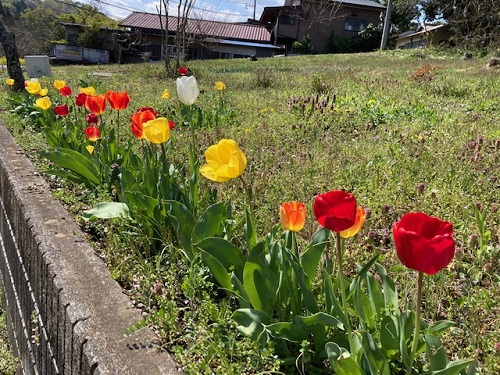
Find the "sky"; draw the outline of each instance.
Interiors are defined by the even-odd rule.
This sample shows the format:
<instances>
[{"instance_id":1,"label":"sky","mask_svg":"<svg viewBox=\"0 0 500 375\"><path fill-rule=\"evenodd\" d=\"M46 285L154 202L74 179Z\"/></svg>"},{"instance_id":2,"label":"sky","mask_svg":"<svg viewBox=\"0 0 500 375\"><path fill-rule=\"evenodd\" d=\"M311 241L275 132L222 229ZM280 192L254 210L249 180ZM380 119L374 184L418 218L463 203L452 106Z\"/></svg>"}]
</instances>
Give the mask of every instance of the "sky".
<instances>
[{"instance_id":1,"label":"sky","mask_svg":"<svg viewBox=\"0 0 500 375\"><path fill-rule=\"evenodd\" d=\"M255 18L259 19L264 7L275 6L280 6L284 4L284 0L196 0L189 18L195 18L228 22L241 22L254 17L254 4L255 6ZM132 11L140 11L158 14L158 9L163 2L159 0L78 0L77 2L90 4L97 7L102 12L112 18L119 20L123 19L129 15ZM177 7L180 0L169 0L170 8L169 15L177 15Z\"/></svg>"}]
</instances>

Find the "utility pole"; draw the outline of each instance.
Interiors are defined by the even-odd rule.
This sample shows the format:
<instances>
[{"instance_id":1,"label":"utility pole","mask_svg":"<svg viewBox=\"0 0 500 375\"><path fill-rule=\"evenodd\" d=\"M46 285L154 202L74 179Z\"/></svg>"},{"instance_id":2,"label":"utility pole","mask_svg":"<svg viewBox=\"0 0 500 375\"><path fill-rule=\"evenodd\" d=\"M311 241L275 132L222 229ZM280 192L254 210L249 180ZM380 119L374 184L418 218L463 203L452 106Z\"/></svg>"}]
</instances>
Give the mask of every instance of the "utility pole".
<instances>
[{"instance_id":1,"label":"utility pole","mask_svg":"<svg viewBox=\"0 0 500 375\"><path fill-rule=\"evenodd\" d=\"M380 50L384 50L386 48L389 31L390 25L390 18L392 10L392 0L388 0L384 23L382 38L380 48Z\"/></svg>"}]
</instances>

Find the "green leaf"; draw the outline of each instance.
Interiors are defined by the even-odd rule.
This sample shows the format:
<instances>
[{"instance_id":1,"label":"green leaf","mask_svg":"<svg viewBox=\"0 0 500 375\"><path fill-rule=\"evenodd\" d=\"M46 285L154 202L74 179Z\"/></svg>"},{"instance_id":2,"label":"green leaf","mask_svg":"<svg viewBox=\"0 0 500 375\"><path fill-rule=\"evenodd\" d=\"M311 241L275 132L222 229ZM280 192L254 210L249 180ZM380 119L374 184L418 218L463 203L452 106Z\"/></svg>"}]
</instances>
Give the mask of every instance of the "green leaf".
<instances>
[{"instance_id":1,"label":"green leaf","mask_svg":"<svg viewBox=\"0 0 500 375\"><path fill-rule=\"evenodd\" d=\"M102 219L118 218L123 217L129 217L129 209L127 204L119 202L102 202L97 204L94 208L88 210L84 210L82 215L85 220Z\"/></svg>"},{"instance_id":2,"label":"green leaf","mask_svg":"<svg viewBox=\"0 0 500 375\"><path fill-rule=\"evenodd\" d=\"M263 243L260 243L253 248L249 255L244 268L243 277L243 283L251 304L255 309L270 313L273 307L277 288L277 279L270 269L265 258L266 257L265 248Z\"/></svg>"},{"instance_id":3,"label":"green leaf","mask_svg":"<svg viewBox=\"0 0 500 375\"><path fill-rule=\"evenodd\" d=\"M425 374L432 375L452 375L459 374L462 370L466 369L469 365L473 364L476 361L473 359L465 359L461 360L456 360L449 363L448 364L445 369L430 372Z\"/></svg>"},{"instance_id":4,"label":"green leaf","mask_svg":"<svg viewBox=\"0 0 500 375\"><path fill-rule=\"evenodd\" d=\"M306 333L298 326L292 323L288 322L279 322L264 326L269 333L272 337L286 340L292 342L302 342L308 338Z\"/></svg>"},{"instance_id":5,"label":"green leaf","mask_svg":"<svg viewBox=\"0 0 500 375\"><path fill-rule=\"evenodd\" d=\"M455 325L456 323L452 321L446 320L442 320L433 323L428 327L429 331L436 333L440 333Z\"/></svg>"},{"instance_id":6,"label":"green leaf","mask_svg":"<svg viewBox=\"0 0 500 375\"><path fill-rule=\"evenodd\" d=\"M311 288L318 266L320 260L322 256L324 250L328 242L330 232L331 231L325 228L322 228L315 233L314 233L311 239L310 243L301 256L301 263L305 273L307 277L305 281L307 286Z\"/></svg>"},{"instance_id":7,"label":"green leaf","mask_svg":"<svg viewBox=\"0 0 500 375\"><path fill-rule=\"evenodd\" d=\"M85 179L68 171L61 169L50 169L45 171L46 175L51 175L61 177L77 184L83 184L87 186L87 187L91 189L95 186L91 184Z\"/></svg>"},{"instance_id":8,"label":"green leaf","mask_svg":"<svg viewBox=\"0 0 500 375\"><path fill-rule=\"evenodd\" d=\"M367 288L367 295L371 304L373 310L377 317L380 315L384 307L384 300L378 283L371 272L367 272L364 276L364 281Z\"/></svg>"},{"instance_id":9,"label":"green leaf","mask_svg":"<svg viewBox=\"0 0 500 375\"><path fill-rule=\"evenodd\" d=\"M284 257L292 267L295 273L300 289L298 290L290 291L293 293L301 293L304 301L305 306L310 313L315 313L319 311L318 305L316 299L314 295L308 287L305 282L306 276L301 266L295 261L296 257L293 256L287 249L283 249L283 253Z\"/></svg>"},{"instance_id":10,"label":"green leaf","mask_svg":"<svg viewBox=\"0 0 500 375\"><path fill-rule=\"evenodd\" d=\"M237 329L244 335L251 338L252 340L256 341L263 332L265 328L264 325L268 325L271 324L271 318L264 312L248 308L243 309L238 309L233 313L232 318L237 324Z\"/></svg>"},{"instance_id":11,"label":"green leaf","mask_svg":"<svg viewBox=\"0 0 500 375\"><path fill-rule=\"evenodd\" d=\"M337 315L345 327L347 324L347 319L341 306L336 296L334 287L330 276L326 270L324 270L324 283L325 297L326 309L327 313Z\"/></svg>"},{"instance_id":12,"label":"green leaf","mask_svg":"<svg viewBox=\"0 0 500 375\"><path fill-rule=\"evenodd\" d=\"M375 314L373 310L372 311L372 306L369 299L359 286L355 290L355 301L357 310L359 315L362 320L367 326L369 328L373 328L375 324L375 319L374 321Z\"/></svg>"},{"instance_id":13,"label":"green leaf","mask_svg":"<svg viewBox=\"0 0 500 375\"><path fill-rule=\"evenodd\" d=\"M399 310L397 290L394 281L388 276L386 270L381 264L377 263L375 265L377 272L381 279L382 283L382 287L385 305L386 309L392 309L396 311Z\"/></svg>"},{"instance_id":14,"label":"green leaf","mask_svg":"<svg viewBox=\"0 0 500 375\"><path fill-rule=\"evenodd\" d=\"M84 178L94 185L99 185L101 182L100 173L88 158L78 152L68 149L55 149L53 150L46 150L41 152L41 155L47 159L57 164L59 167L67 169L76 174Z\"/></svg>"},{"instance_id":15,"label":"green leaf","mask_svg":"<svg viewBox=\"0 0 500 375\"><path fill-rule=\"evenodd\" d=\"M344 325L340 320L333 316L322 312L317 313L309 316L297 316L294 318L294 322L304 327L312 327L316 326L327 327L335 327L339 329L344 330Z\"/></svg>"},{"instance_id":16,"label":"green leaf","mask_svg":"<svg viewBox=\"0 0 500 375\"><path fill-rule=\"evenodd\" d=\"M253 217L250 211L247 208L246 213L245 233L245 237L249 251L250 251L255 247L257 240L257 235L254 223Z\"/></svg>"},{"instance_id":17,"label":"green leaf","mask_svg":"<svg viewBox=\"0 0 500 375\"><path fill-rule=\"evenodd\" d=\"M221 263L217 258L205 251L201 250L201 255L204 262L208 267L212 275L222 288L231 291L233 288L231 280L231 275Z\"/></svg>"},{"instance_id":18,"label":"green leaf","mask_svg":"<svg viewBox=\"0 0 500 375\"><path fill-rule=\"evenodd\" d=\"M365 358L367 359L367 363L370 369L369 373L374 374L386 375L390 375L389 367L385 356L379 349L376 343L371 334L365 331L358 331L362 338L361 343L364 350Z\"/></svg>"},{"instance_id":19,"label":"green leaf","mask_svg":"<svg viewBox=\"0 0 500 375\"><path fill-rule=\"evenodd\" d=\"M230 206L225 202L220 202L210 206L202 215L196 224L194 228L192 236L193 242L197 242L209 237L217 237L222 235L226 220L230 218Z\"/></svg>"},{"instance_id":20,"label":"green leaf","mask_svg":"<svg viewBox=\"0 0 500 375\"><path fill-rule=\"evenodd\" d=\"M165 201L166 210L178 242L184 252L190 261L191 261L196 257L193 249L191 237L193 229L195 224L193 215L187 208L187 207L180 202L176 201Z\"/></svg>"},{"instance_id":21,"label":"green leaf","mask_svg":"<svg viewBox=\"0 0 500 375\"><path fill-rule=\"evenodd\" d=\"M340 348L335 342L330 342L325 345L325 349L330 363L332 368L337 375L363 375L363 371L359 365L346 349Z\"/></svg>"},{"instance_id":22,"label":"green leaf","mask_svg":"<svg viewBox=\"0 0 500 375\"><path fill-rule=\"evenodd\" d=\"M214 237L210 237L198 242L195 246L209 254L213 257L217 259L229 275L232 268L235 274L238 279L243 280L243 271L246 263L246 259L239 249L235 247L232 243L222 238Z\"/></svg>"},{"instance_id":23,"label":"green leaf","mask_svg":"<svg viewBox=\"0 0 500 375\"><path fill-rule=\"evenodd\" d=\"M430 361L431 369L433 371L445 369L448 363L448 360L446 352L441 341L438 337L433 335L428 334L425 335L426 349L426 354Z\"/></svg>"},{"instance_id":24,"label":"green leaf","mask_svg":"<svg viewBox=\"0 0 500 375\"><path fill-rule=\"evenodd\" d=\"M397 329L394 320L389 316L384 316L381 323L380 332L380 336L381 350L385 353L386 357L389 357L399 350L399 339Z\"/></svg>"}]
</instances>

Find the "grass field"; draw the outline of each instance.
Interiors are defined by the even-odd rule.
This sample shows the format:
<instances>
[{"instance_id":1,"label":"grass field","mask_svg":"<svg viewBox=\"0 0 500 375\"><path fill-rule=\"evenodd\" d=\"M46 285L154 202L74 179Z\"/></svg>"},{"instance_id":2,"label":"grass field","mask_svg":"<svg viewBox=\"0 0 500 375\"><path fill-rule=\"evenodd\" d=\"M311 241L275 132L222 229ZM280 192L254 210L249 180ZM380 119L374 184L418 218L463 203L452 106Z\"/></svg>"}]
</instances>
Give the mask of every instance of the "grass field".
<instances>
[{"instance_id":1,"label":"grass field","mask_svg":"<svg viewBox=\"0 0 500 375\"><path fill-rule=\"evenodd\" d=\"M446 318L457 323L442 339L452 358L477 358L482 375L500 373L500 219L499 215L500 99L500 69L485 68L486 58L461 59L458 54L442 54L431 51L383 52L385 53L304 56L257 60L190 61L187 66L196 79L202 92L196 103L204 110L204 125L197 133L197 149L201 159L205 148L223 138L235 139L248 158L245 180L252 188L257 231L263 235L279 222L278 207L285 201L298 200L306 203L308 215L305 227L299 234L299 243L305 243L319 227L311 210L315 195L339 188L354 193L358 203L370 212L362 231L347 243L346 272L351 274L377 251L381 253L381 261L398 284L401 306L411 308L416 286L415 274L406 270L395 256L391 225L407 212L421 211L453 223L457 254L448 268L425 280L424 319L430 322ZM180 253L168 247L160 254L146 251L151 240L142 236L127 236L132 230L127 223L84 222L80 216L82 210L107 197L104 191L97 197L78 187L51 179L56 194L75 215L116 278L128 293L187 373L243 374L291 372L273 353L273 347L259 353L254 343L240 336L230 318L236 302L215 286L213 280L201 264L189 266ZM75 90L92 84L99 92L127 90L132 99L123 119L142 106L152 107L176 122L168 154L180 166L187 160L189 131L183 124L177 104L175 80L167 77L161 64L97 66L64 66L52 68L53 78L40 79L50 87L53 79L62 79ZM43 169L46 163L35 152L45 148L43 135L28 121L10 112L5 86L2 96L0 117L33 160ZM215 194L218 200L231 199L235 224L244 216L244 193L237 181L220 184L200 180L201 202ZM214 89L215 81L223 81L228 89L222 93ZM235 225L235 241L242 237L242 228ZM160 97L166 88L172 94L170 100ZM326 373L326 369L309 369L304 373ZM221 94L225 104L221 110Z\"/></svg>"}]
</instances>

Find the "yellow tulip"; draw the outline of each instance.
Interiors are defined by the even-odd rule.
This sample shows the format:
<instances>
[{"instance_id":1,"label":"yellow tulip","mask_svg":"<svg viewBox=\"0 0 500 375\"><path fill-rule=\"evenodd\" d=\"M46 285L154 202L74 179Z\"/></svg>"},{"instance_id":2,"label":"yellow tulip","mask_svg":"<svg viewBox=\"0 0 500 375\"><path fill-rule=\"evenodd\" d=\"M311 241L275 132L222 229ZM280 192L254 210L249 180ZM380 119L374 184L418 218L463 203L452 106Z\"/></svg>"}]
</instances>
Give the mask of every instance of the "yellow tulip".
<instances>
[{"instance_id":1,"label":"yellow tulip","mask_svg":"<svg viewBox=\"0 0 500 375\"><path fill-rule=\"evenodd\" d=\"M168 89L165 89L163 92L161 97L165 99L169 99L170 97L170 93Z\"/></svg>"},{"instance_id":2,"label":"yellow tulip","mask_svg":"<svg viewBox=\"0 0 500 375\"><path fill-rule=\"evenodd\" d=\"M48 93L48 89L44 88L42 89L38 92L38 95L42 96L46 96Z\"/></svg>"},{"instance_id":3,"label":"yellow tulip","mask_svg":"<svg viewBox=\"0 0 500 375\"><path fill-rule=\"evenodd\" d=\"M82 93L84 93L89 96L95 96L96 94L95 88L91 86L90 86L83 88L79 88L79 92Z\"/></svg>"},{"instance_id":4,"label":"yellow tulip","mask_svg":"<svg viewBox=\"0 0 500 375\"><path fill-rule=\"evenodd\" d=\"M50 97L45 96L37 99L36 98L35 105L43 110L46 110L50 108L51 106L51 102L49 98Z\"/></svg>"},{"instance_id":5,"label":"yellow tulip","mask_svg":"<svg viewBox=\"0 0 500 375\"><path fill-rule=\"evenodd\" d=\"M142 126L142 134L143 138L155 144L165 143L170 137L170 128L168 119L164 118L165 117L161 117L145 122Z\"/></svg>"},{"instance_id":6,"label":"yellow tulip","mask_svg":"<svg viewBox=\"0 0 500 375\"><path fill-rule=\"evenodd\" d=\"M34 95L38 95L41 89L41 86L39 81L35 80L25 81L25 88L29 93Z\"/></svg>"},{"instance_id":7,"label":"yellow tulip","mask_svg":"<svg viewBox=\"0 0 500 375\"><path fill-rule=\"evenodd\" d=\"M246 156L233 139L222 139L217 145L213 145L208 148L205 153L205 156L207 164L200 167L199 172L205 177L216 182L223 182L240 176L245 170L247 162Z\"/></svg>"},{"instance_id":8,"label":"yellow tulip","mask_svg":"<svg viewBox=\"0 0 500 375\"><path fill-rule=\"evenodd\" d=\"M222 81L219 81L215 82L215 89L219 91L224 91L226 90L226 86Z\"/></svg>"},{"instance_id":9,"label":"yellow tulip","mask_svg":"<svg viewBox=\"0 0 500 375\"><path fill-rule=\"evenodd\" d=\"M94 151L95 147L91 145L87 145L86 148L86 150L90 153L88 154L92 154Z\"/></svg>"},{"instance_id":10,"label":"yellow tulip","mask_svg":"<svg viewBox=\"0 0 500 375\"><path fill-rule=\"evenodd\" d=\"M364 210L362 206L358 206L356 212L355 221L353 225L349 228L345 230L339 232L341 237L344 238L348 238L352 237L357 234L363 225L366 219L366 215Z\"/></svg>"},{"instance_id":11,"label":"yellow tulip","mask_svg":"<svg viewBox=\"0 0 500 375\"><path fill-rule=\"evenodd\" d=\"M54 80L54 87L58 90L59 90L64 87L65 87L65 81L61 80Z\"/></svg>"},{"instance_id":12,"label":"yellow tulip","mask_svg":"<svg viewBox=\"0 0 500 375\"><path fill-rule=\"evenodd\" d=\"M14 79L12 79L8 78L7 80L6 78L6 84L10 86L14 85L15 82Z\"/></svg>"}]
</instances>

